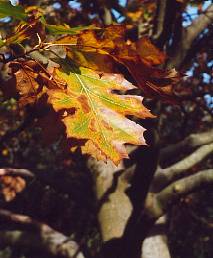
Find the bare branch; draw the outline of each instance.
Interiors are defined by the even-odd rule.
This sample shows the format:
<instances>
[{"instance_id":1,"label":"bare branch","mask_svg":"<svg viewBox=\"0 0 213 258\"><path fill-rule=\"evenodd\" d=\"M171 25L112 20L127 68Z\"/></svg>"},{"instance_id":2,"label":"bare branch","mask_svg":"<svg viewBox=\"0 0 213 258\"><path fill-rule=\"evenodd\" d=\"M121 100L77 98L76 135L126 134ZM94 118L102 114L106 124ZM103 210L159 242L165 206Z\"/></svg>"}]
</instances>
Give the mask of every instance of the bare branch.
<instances>
[{"instance_id":1,"label":"bare branch","mask_svg":"<svg viewBox=\"0 0 213 258\"><path fill-rule=\"evenodd\" d=\"M26 169L22 169L8 168L4 168L0 169L0 176L19 176L23 177L32 178L34 177L34 175L30 170Z\"/></svg>"},{"instance_id":2,"label":"bare branch","mask_svg":"<svg viewBox=\"0 0 213 258\"><path fill-rule=\"evenodd\" d=\"M207 218L203 217L201 217L194 212L196 211L192 211L194 210L188 208L188 210L187 210L192 218L198 223L202 226L201 227L206 229L207 230L211 230L212 232L213 228L213 223L210 222L210 220L209 222Z\"/></svg>"},{"instance_id":3,"label":"bare branch","mask_svg":"<svg viewBox=\"0 0 213 258\"><path fill-rule=\"evenodd\" d=\"M163 32L164 26L164 22L165 18L166 10L167 1L163 0L160 0L158 5L157 6L156 20L155 25L153 38L154 40L158 40Z\"/></svg>"},{"instance_id":4,"label":"bare branch","mask_svg":"<svg viewBox=\"0 0 213 258\"><path fill-rule=\"evenodd\" d=\"M206 186L213 185L213 169L209 169L205 170L202 170L195 174L182 179L180 179L169 185L161 191L157 193L155 193L149 192L146 199L144 212L148 217L153 219L154 220L155 220L162 216L167 212L168 212L168 207L172 205L175 201L179 200L182 197L188 194L196 191L201 189Z\"/></svg>"},{"instance_id":5,"label":"bare branch","mask_svg":"<svg viewBox=\"0 0 213 258\"><path fill-rule=\"evenodd\" d=\"M180 40L177 44L176 50L175 50L173 55L167 65L168 68L174 67L179 68L182 64L185 58L190 50L192 45L194 41L201 32L211 24L212 24L213 20L213 4L211 4L206 10L206 11L199 15L199 17L193 20L192 24L185 28L182 28L182 36Z\"/></svg>"},{"instance_id":6,"label":"bare branch","mask_svg":"<svg viewBox=\"0 0 213 258\"><path fill-rule=\"evenodd\" d=\"M213 143L210 144L201 146L191 154L182 160L171 166L165 169L163 169L164 173L165 174L169 176L170 173L172 177L172 178L177 175L180 175L181 172L189 169L203 160L209 155L213 152Z\"/></svg>"},{"instance_id":7,"label":"bare branch","mask_svg":"<svg viewBox=\"0 0 213 258\"><path fill-rule=\"evenodd\" d=\"M213 152L213 143L210 144L201 146L191 154L180 161L169 167L164 169L159 168L156 173L152 184L151 190L157 191L170 183L179 177L184 176L184 175L189 172L187 171L195 165L199 163L203 160L209 155Z\"/></svg>"},{"instance_id":8,"label":"bare branch","mask_svg":"<svg viewBox=\"0 0 213 258\"><path fill-rule=\"evenodd\" d=\"M184 149L185 150L189 149L213 142L213 130L209 130L211 131L204 132L202 133L192 134L187 137L183 140L175 144L171 145L168 146L160 150L160 158L159 156L160 162L161 162L180 152Z\"/></svg>"},{"instance_id":9,"label":"bare branch","mask_svg":"<svg viewBox=\"0 0 213 258\"><path fill-rule=\"evenodd\" d=\"M80 249L77 243L73 241L69 240L69 238L61 233L53 229L47 225L39 222L27 216L12 213L6 210L0 209L0 222L1 226L13 227L17 230L12 231L4 230L0 232L0 245L7 245L23 247L30 251L31 249L47 253L54 257L69 258L73 258L76 253ZM83 254L80 251L76 257L78 258L84 258Z\"/></svg>"},{"instance_id":10,"label":"bare branch","mask_svg":"<svg viewBox=\"0 0 213 258\"><path fill-rule=\"evenodd\" d=\"M212 4L201 14L200 14L198 18L193 20L191 25L189 25L186 29L187 33L187 37L186 39L188 44L191 46L192 43L197 36L207 27L211 24L212 24L213 20L213 4Z\"/></svg>"},{"instance_id":11,"label":"bare branch","mask_svg":"<svg viewBox=\"0 0 213 258\"><path fill-rule=\"evenodd\" d=\"M208 170L203 170L197 173L186 178L185 178L178 180L171 184L156 195L156 199L159 206L161 206L161 209L165 211L170 204L179 199L183 196L201 189L203 187L209 185L213 185L213 169L206 169Z\"/></svg>"}]
</instances>

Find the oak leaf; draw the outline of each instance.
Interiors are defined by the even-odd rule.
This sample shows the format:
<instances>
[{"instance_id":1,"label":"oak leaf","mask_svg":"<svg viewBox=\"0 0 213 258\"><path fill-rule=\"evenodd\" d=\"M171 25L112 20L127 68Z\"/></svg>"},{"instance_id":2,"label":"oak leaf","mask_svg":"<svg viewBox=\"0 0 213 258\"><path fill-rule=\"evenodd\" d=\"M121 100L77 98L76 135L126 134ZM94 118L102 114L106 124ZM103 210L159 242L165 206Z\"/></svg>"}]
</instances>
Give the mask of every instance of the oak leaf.
<instances>
[{"instance_id":1,"label":"oak leaf","mask_svg":"<svg viewBox=\"0 0 213 258\"><path fill-rule=\"evenodd\" d=\"M71 36L66 36L56 41L55 44L64 45L67 50L69 56L71 57L73 52L81 51L81 58L78 59L78 64L84 66L85 64L82 54L88 55L88 53L92 53L110 56L114 61L124 65L128 70L137 83L137 85L143 92L146 96L153 97L157 96L171 102L174 99L172 89L177 80L180 76L176 73L159 69L155 66L164 62L166 58L164 54L160 51L146 38L139 39L136 43L130 43L125 40L125 34L126 28L122 25L111 25L100 31L88 30L76 35ZM92 68L94 67L89 67L89 63L87 61L87 67ZM108 60L109 64L112 60Z\"/></svg>"},{"instance_id":2,"label":"oak leaf","mask_svg":"<svg viewBox=\"0 0 213 258\"><path fill-rule=\"evenodd\" d=\"M137 52L142 60L146 63L152 65L159 65L165 62L166 56L165 54L155 47L147 37L143 37L136 42L136 48Z\"/></svg>"},{"instance_id":3,"label":"oak leaf","mask_svg":"<svg viewBox=\"0 0 213 258\"><path fill-rule=\"evenodd\" d=\"M34 103L37 99L40 88L39 84L36 79L37 79L39 74L38 71L38 66L36 62L32 60L27 60L29 61L17 62L10 62L10 66L12 70L12 72L14 76L13 81L15 78L16 90L19 96L19 105L21 106L25 106L25 105Z\"/></svg>"},{"instance_id":4,"label":"oak leaf","mask_svg":"<svg viewBox=\"0 0 213 258\"><path fill-rule=\"evenodd\" d=\"M72 138L86 140L84 145L81 146L82 152L103 160L110 159L117 165L120 163L121 159L129 157L123 144L127 143L137 145L146 144L143 136L144 128L125 116L132 115L140 118L153 117L149 111L142 104L142 97L129 95L122 95L116 94L112 91L120 91L124 92L136 87L126 80L121 74L99 73L87 68L75 66L67 60L61 66L61 68L55 68L53 75L55 80L65 82L67 86L63 89L59 88L46 91L49 97L48 101L53 107L56 112L63 112L63 116L62 120L65 125L68 138Z\"/></svg>"}]
</instances>

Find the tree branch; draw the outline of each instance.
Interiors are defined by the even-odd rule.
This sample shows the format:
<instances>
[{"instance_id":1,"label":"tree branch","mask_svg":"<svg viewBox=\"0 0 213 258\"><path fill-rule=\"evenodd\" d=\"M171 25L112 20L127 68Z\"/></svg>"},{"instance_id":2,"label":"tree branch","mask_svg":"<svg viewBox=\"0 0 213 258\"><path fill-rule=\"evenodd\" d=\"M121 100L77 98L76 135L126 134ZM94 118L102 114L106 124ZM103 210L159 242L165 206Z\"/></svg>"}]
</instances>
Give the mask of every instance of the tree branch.
<instances>
[{"instance_id":1,"label":"tree branch","mask_svg":"<svg viewBox=\"0 0 213 258\"><path fill-rule=\"evenodd\" d=\"M23 177L32 178L34 177L34 175L30 170L26 169L22 169L8 168L4 168L0 169L0 176L19 176Z\"/></svg>"},{"instance_id":2,"label":"tree branch","mask_svg":"<svg viewBox=\"0 0 213 258\"><path fill-rule=\"evenodd\" d=\"M157 220L151 229L148 236L147 237L143 242L142 247L142 254L141 258L171 258L170 252L169 250L167 232L167 228L166 223L167 225L167 219L165 215L164 215Z\"/></svg>"},{"instance_id":3,"label":"tree branch","mask_svg":"<svg viewBox=\"0 0 213 258\"><path fill-rule=\"evenodd\" d=\"M212 24L213 20L213 4L211 4L206 10L206 11L199 15L199 17L193 20L192 24L185 28L182 28L182 35L180 40L181 41L177 43L176 51L172 51L175 53L171 56L171 58L167 65L167 68L171 68L173 67L180 68L188 52L189 52L194 41L201 32L211 24Z\"/></svg>"},{"instance_id":4,"label":"tree branch","mask_svg":"<svg viewBox=\"0 0 213 258\"><path fill-rule=\"evenodd\" d=\"M187 35L186 41L187 39L187 44L191 46L192 43L197 36L207 27L211 24L212 24L213 20L213 4L211 4L203 13L199 15L199 17L193 20L191 24L186 29L187 33L186 37Z\"/></svg>"},{"instance_id":5,"label":"tree branch","mask_svg":"<svg viewBox=\"0 0 213 258\"><path fill-rule=\"evenodd\" d=\"M27 216L12 213L6 210L0 209L0 223L1 227L12 227L17 230L6 230L0 231L0 245L9 245L19 247L25 247L28 251L33 250L45 252L54 257L67 258L73 258L78 252L77 258L84 258L83 254L79 251L79 247L77 243L73 241L69 240L69 238L45 224L39 222Z\"/></svg>"},{"instance_id":6,"label":"tree branch","mask_svg":"<svg viewBox=\"0 0 213 258\"><path fill-rule=\"evenodd\" d=\"M161 162L181 152L183 149L186 150L196 147L213 142L213 129L211 130L206 132L194 134L192 134L187 137L183 140L175 144L170 145L160 150L160 154L159 156L160 162Z\"/></svg>"},{"instance_id":7,"label":"tree branch","mask_svg":"<svg viewBox=\"0 0 213 258\"><path fill-rule=\"evenodd\" d=\"M185 178L178 180L171 184L156 195L156 199L159 206L161 207L162 211L165 211L168 207L168 206L187 194L194 192L204 187L204 186L211 185L213 184L213 169L206 169L208 170L203 170L195 174Z\"/></svg>"},{"instance_id":8,"label":"tree branch","mask_svg":"<svg viewBox=\"0 0 213 258\"><path fill-rule=\"evenodd\" d=\"M182 4L175 0L158 0L156 16L155 17L153 35L152 37L155 42L155 43L159 48L164 49L169 41L171 40L171 37L177 35L175 34L179 34L177 28L181 27L176 25L182 20L180 19L181 15L181 8ZM174 30L175 27L175 32Z\"/></svg>"},{"instance_id":9,"label":"tree branch","mask_svg":"<svg viewBox=\"0 0 213 258\"><path fill-rule=\"evenodd\" d=\"M163 0L160 0L157 6L157 11L155 19L155 25L154 29L153 40L158 40L163 32L164 26L164 22L165 18L166 10L167 1Z\"/></svg>"},{"instance_id":10,"label":"tree branch","mask_svg":"<svg viewBox=\"0 0 213 258\"><path fill-rule=\"evenodd\" d=\"M88 159L88 166L93 175L94 180L95 190L96 196L99 201L98 217L103 241L106 242L114 238L122 237L124 230L132 211L132 206L130 200L125 192L129 185L130 178L133 173L133 171L123 169L121 164L119 168L114 166L112 162L105 163L102 161L97 161L92 158Z\"/></svg>"},{"instance_id":11,"label":"tree branch","mask_svg":"<svg viewBox=\"0 0 213 258\"><path fill-rule=\"evenodd\" d=\"M213 169L209 169L205 170L202 170L195 174L182 179L180 179L169 185L161 191L157 193L154 193L150 192L147 196L145 204L145 208L144 212L148 217L153 219L154 220L155 220L162 216L167 212L168 212L168 207L172 205L175 201L179 200L181 197L193 192L194 192L203 188L204 186L213 185Z\"/></svg>"},{"instance_id":12,"label":"tree branch","mask_svg":"<svg viewBox=\"0 0 213 258\"><path fill-rule=\"evenodd\" d=\"M201 146L191 154L180 161L169 167L164 169L158 169L155 175L151 188L157 191L167 185L168 183L173 181L179 177L180 177L186 174L187 170L188 170L203 160L209 155L213 152L213 143L210 144Z\"/></svg>"}]
</instances>

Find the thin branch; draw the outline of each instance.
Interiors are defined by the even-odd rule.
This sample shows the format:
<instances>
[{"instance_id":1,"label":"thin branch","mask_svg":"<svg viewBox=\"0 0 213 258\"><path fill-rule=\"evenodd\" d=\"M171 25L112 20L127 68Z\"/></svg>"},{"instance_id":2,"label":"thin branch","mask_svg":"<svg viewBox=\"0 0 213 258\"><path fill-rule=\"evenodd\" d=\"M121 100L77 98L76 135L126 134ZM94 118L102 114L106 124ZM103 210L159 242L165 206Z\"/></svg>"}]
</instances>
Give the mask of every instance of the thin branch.
<instances>
[{"instance_id":1,"label":"thin branch","mask_svg":"<svg viewBox=\"0 0 213 258\"><path fill-rule=\"evenodd\" d=\"M180 17L181 13L181 5L178 1L174 0L158 0L157 9L154 25L154 30L153 39L159 48L163 49L171 38L171 36L177 33L178 31L178 27L180 26L176 26L178 21L181 20L177 17ZM174 27L176 28L174 32Z\"/></svg>"},{"instance_id":2,"label":"thin branch","mask_svg":"<svg viewBox=\"0 0 213 258\"><path fill-rule=\"evenodd\" d=\"M0 245L8 245L22 247L26 248L29 251L34 250L48 253L50 255L53 257L68 258L73 258L79 248L77 243L73 241L69 240L69 238L61 233L57 231L45 224L39 222L27 216L12 213L6 210L0 209L0 225L9 227L11 226L16 229L13 231L4 230L0 232ZM84 258L83 254L79 251L78 258Z\"/></svg>"},{"instance_id":3,"label":"thin branch","mask_svg":"<svg viewBox=\"0 0 213 258\"><path fill-rule=\"evenodd\" d=\"M157 6L157 10L155 20L155 25L154 29L153 40L158 40L163 32L164 26L164 22L166 13L166 9L167 1L163 0L160 0Z\"/></svg>"},{"instance_id":4,"label":"thin branch","mask_svg":"<svg viewBox=\"0 0 213 258\"><path fill-rule=\"evenodd\" d=\"M208 31L207 33L202 33L201 32L202 36L196 38L193 43L191 48L188 50L185 58L183 63L184 67L184 69L186 69L190 66L191 62L193 59L201 49L208 49L208 46L211 47L211 43L213 36L213 26L209 26ZM203 94L205 91L204 89L204 91ZM208 94L208 89L207 92ZM192 94L195 95L197 94Z\"/></svg>"},{"instance_id":5,"label":"thin branch","mask_svg":"<svg viewBox=\"0 0 213 258\"><path fill-rule=\"evenodd\" d=\"M0 169L0 176L19 176L23 177L32 178L34 177L34 175L30 170L26 169L22 169L8 168L4 168Z\"/></svg>"},{"instance_id":6,"label":"thin branch","mask_svg":"<svg viewBox=\"0 0 213 258\"><path fill-rule=\"evenodd\" d=\"M186 150L206 144L213 142L213 129L211 130L206 132L193 134L190 135L183 140L175 144L170 145L160 150L160 158L159 156L160 162L161 162L168 159L169 158L180 153L183 149Z\"/></svg>"},{"instance_id":7,"label":"thin branch","mask_svg":"<svg viewBox=\"0 0 213 258\"><path fill-rule=\"evenodd\" d=\"M207 218L203 217L201 217L197 214L191 209L188 209L187 211L192 218L198 223L200 224L203 229L203 227L207 230L211 230L212 232L213 228L213 223L209 222Z\"/></svg>"}]
</instances>

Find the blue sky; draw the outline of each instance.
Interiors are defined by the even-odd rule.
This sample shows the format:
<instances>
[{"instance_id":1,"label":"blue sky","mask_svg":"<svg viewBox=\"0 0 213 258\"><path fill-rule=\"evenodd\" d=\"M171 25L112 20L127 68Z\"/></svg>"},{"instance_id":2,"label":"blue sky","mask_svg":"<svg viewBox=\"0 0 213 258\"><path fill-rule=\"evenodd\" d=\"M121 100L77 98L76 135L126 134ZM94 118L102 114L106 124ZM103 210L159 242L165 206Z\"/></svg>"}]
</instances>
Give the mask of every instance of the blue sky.
<instances>
[{"instance_id":1,"label":"blue sky","mask_svg":"<svg viewBox=\"0 0 213 258\"><path fill-rule=\"evenodd\" d=\"M188 5L187 9L186 7L186 12L191 16L192 20L196 18L196 16L197 18L199 14L198 13L198 8L195 6ZM206 10L208 6L213 2L211 1L204 1L203 8L203 10ZM188 19L185 19L187 20L182 23L184 24L182 25L187 26L191 24L191 21Z\"/></svg>"}]
</instances>

